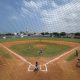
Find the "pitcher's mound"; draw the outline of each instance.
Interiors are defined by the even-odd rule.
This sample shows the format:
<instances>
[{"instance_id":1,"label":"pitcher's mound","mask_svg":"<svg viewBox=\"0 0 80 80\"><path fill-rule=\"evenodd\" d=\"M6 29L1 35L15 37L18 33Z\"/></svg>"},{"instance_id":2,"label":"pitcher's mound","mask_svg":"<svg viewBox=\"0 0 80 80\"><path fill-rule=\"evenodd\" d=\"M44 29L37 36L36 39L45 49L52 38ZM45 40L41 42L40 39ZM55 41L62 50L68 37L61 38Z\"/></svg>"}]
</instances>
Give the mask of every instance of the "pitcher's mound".
<instances>
[{"instance_id":1,"label":"pitcher's mound","mask_svg":"<svg viewBox=\"0 0 80 80\"><path fill-rule=\"evenodd\" d=\"M47 45L39 44L35 45L34 44L33 48L43 49L47 48Z\"/></svg>"}]
</instances>

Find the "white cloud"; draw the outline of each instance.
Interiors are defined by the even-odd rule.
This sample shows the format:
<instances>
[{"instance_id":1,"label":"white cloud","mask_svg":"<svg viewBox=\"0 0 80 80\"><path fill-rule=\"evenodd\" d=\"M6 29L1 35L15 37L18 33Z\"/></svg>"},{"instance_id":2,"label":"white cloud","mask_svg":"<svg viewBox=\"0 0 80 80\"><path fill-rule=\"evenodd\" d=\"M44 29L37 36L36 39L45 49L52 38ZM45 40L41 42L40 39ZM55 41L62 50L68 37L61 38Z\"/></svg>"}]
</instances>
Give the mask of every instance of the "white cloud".
<instances>
[{"instance_id":1,"label":"white cloud","mask_svg":"<svg viewBox=\"0 0 80 80\"><path fill-rule=\"evenodd\" d=\"M76 3L76 2L79 3L80 1L80 0L71 0Z\"/></svg>"},{"instance_id":2,"label":"white cloud","mask_svg":"<svg viewBox=\"0 0 80 80\"><path fill-rule=\"evenodd\" d=\"M23 4L21 8L21 13L20 13L22 17L26 17L27 15L31 17L31 16L34 12L39 11L39 9L42 5L42 3L38 3L31 0L32 1L29 1L23 0Z\"/></svg>"},{"instance_id":3,"label":"white cloud","mask_svg":"<svg viewBox=\"0 0 80 80\"><path fill-rule=\"evenodd\" d=\"M37 1L33 0L27 1L23 0L23 5L21 9L21 15L22 17L26 17L26 15L30 16L31 18L31 14L33 17L33 14L37 14L38 11L39 15L39 18L41 14L41 21L45 26L43 28L48 31L62 31L71 32L75 31L73 32L80 31L80 26L79 28L80 22L80 2L79 4L80 0L73 0L72 2L62 6L58 6L54 1L54 0L50 2L50 3L52 7L53 8L47 9L45 8L44 10L43 7L44 5L48 6L48 0L35 0ZM16 19L14 16L13 19Z\"/></svg>"},{"instance_id":4,"label":"white cloud","mask_svg":"<svg viewBox=\"0 0 80 80\"><path fill-rule=\"evenodd\" d=\"M51 4L53 6L51 7L57 8L58 6L53 0Z\"/></svg>"},{"instance_id":5,"label":"white cloud","mask_svg":"<svg viewBox=\"0 0 80 80\"><path fill-rule=\"evenodd\" d=\"M37 10L38 9L38 5L33 1L32 0L28 2L24 0L23 2L25 6L25 8L29 8L33 10Z\"/></svg>"},{"instance_id":6,"label":"white cloud","mask_svg":"<svg viewBox=\"0 0 80 80\"><path fill-rule=\"evenodd\" d=\"M42 8L43 5L48 5L48 4L47 0L42 0L44 1L38 1L37 4L39 8Z\"/></svg>"},{"instance_id":7,"label":"white cloud","mask_svg":"<svg viewBox=\"0 0 80 80\"><path fill-rule=\"evenodd\" d=\"M21 10L23 13L24 14L31 14L31 12L25 8L22 7Z\"/></svg>"},{"instance_id":8,"label":"white cloud","mask_svg":"<svg viewBox=\"0 0 80 80\"><path fill-rule=\"evenodd\" d=\"M59 7L58 8L54 10L55 9L50 10L46 11L48 10L44 10L42 13L42 20L45 26L45 29L47 29L51 31L62 31L73 32L74 31L75 32L80 31L80 26L79 28L80 24L80 3L76 3L72 2L73 3L69 3L63 6Z\"/></svg>"}]
</instances>

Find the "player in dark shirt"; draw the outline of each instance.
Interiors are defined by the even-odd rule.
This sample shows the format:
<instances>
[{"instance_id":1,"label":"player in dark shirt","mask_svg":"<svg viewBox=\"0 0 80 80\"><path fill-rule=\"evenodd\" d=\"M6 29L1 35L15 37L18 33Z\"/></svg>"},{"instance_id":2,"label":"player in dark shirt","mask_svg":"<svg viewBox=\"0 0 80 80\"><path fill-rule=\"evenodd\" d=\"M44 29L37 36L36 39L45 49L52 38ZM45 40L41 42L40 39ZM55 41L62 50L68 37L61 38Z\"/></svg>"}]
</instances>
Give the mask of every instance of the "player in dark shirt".
<instances>
[{"instance_id":1,"label":"player in dark shirt","mask_svg":"<svg viewBox=\"0 0 80 80\"><path fill-rule=\"evenodd\" d=\"M36 60L34 71L35 72L39 70L39 65L37 61Z\"/></svg>"}]
</instances>

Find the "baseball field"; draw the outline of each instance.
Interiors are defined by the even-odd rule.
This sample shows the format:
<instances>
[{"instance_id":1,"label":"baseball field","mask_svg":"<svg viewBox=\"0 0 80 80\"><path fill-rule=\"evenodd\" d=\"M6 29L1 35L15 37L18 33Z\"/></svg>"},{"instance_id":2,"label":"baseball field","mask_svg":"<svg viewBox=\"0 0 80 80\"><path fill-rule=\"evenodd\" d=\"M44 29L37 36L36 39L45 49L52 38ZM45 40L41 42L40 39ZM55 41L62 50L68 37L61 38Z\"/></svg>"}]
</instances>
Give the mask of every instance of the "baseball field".
<instances>
[{"instance_id":1,"label":"baseball field","mask_svg":"<svg viewBox=\"0 0 80 80\"><path fill-rule=\"evenodd\" d=\"M62 38L27 38L23 38L21 39L0 39L0 80L80 80L80 68L78 67L76 67L77 59L78 57L75 56L76 50L78 51L80 57L80 39L76 39ZM34 72L34 71L36 60L39 64L39 70L36 72Z\"/></svg>"}]
</instances>

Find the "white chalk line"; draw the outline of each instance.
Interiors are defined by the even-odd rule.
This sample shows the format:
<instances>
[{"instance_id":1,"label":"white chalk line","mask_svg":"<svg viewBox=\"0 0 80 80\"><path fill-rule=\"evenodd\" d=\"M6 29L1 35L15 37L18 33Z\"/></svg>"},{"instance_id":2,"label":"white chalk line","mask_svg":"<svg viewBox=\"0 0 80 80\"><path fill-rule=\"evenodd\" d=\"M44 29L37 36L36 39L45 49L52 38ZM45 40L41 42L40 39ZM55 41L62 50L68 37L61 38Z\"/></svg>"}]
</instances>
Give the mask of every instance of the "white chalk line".
<instances>
[{"instance_id":1,"label":"white chalk line","mask_svg":"<svg viewBox=\"0 0 80 80\"><path fill-rule=\"evenodd\" d=\"M78 48L76 47L77 48L73 48L73 49L57 57L42 65L39 65L40 72L41 71L45 72L46 71L47 73L48 70L47 65L52 62L54 62L58 60L69 53L75 50L76 49ZM11 50L5 46L1 43L0 44L2 46L7 50L16 56L23 61L29 64L28 70L29 72L32 71L34 70L31 70L32 65L35 69L35 65L32 64L24 58ZM40 67L45 66L45 69L44 70Z\"/></svg>"},{"instance_id":2,"label":"white chalk line","mask_svg":"<svg viewBox=\"0 0 80 80\"><path fill-rule=\"evenodd\" d=\"M42 71L46 72L45 71L47 72L48 70L47 66L49 63L54 62L58 60L64 56L78 48L77 46L76 48L74 48L71 50L65 53L64 53L61 55L55 58L44 64L45 68L45 70L42 70L41 67L42 66L44 65L40 65L41 72ZM29 71L33 71L34 70L30 70L31 65L30 67L29 65Z\"/></svg>"},{"instance_id":3,"label":"white chalk line","mask_svg":"<svg viewBox=\"0 0 80 80\"><path fill-rule=\"evenodd\" d=\"M11 50L5 46L1 43L0 44L0 45L10 52L23 61L31 65L33 65L31 63L21 56Z\"/></svg>"},{"instance_id":4,"label":"white chalk line","mask_svg":"<svg viewBox=\"0 0 80 80\"><path fill-rule=\"evenodd\" d=\"M79 47L75 47L77 48L74 48L71 50L65 53L64 53L61 55L53 59L46 63L47 66L49 63L54 62L58 60L69 53L77 49Z\"/></svg>"},{"instance_id":5,"label":"white chalk line","mask_svg":"<svg viewBox=\"0 0 80 80\"><path fill-rule=\"evenodd\" d=\"M32 71L34 70L30 70L30 69L32 65L35 69L35 65L32 64L24 58L16 53L17 52L14 52L5 46L1 43L0 44L1 46L7 50L20 59L25 62L29 64L28 71ZM42 70L41 67L43 65L39 65L40 69L40 71L47 71L47 66L45 64L45 70Z\"/></svg>"},{"instance_id":6,"label":"white chalk line","mask_svg":"<svg viewBox=\"0 0 80 80\"><path fill-rule=\"evenodd\" d=\"M48 71L47 66L48 65L44 65L45 69L42 69L42 65L39 65L39 71L46 72ZM29 72L33 72L35 68L35 65L29 65L28 70ZM33 69L30 68L33 67Z\"/></svg>"}]
</instances>

